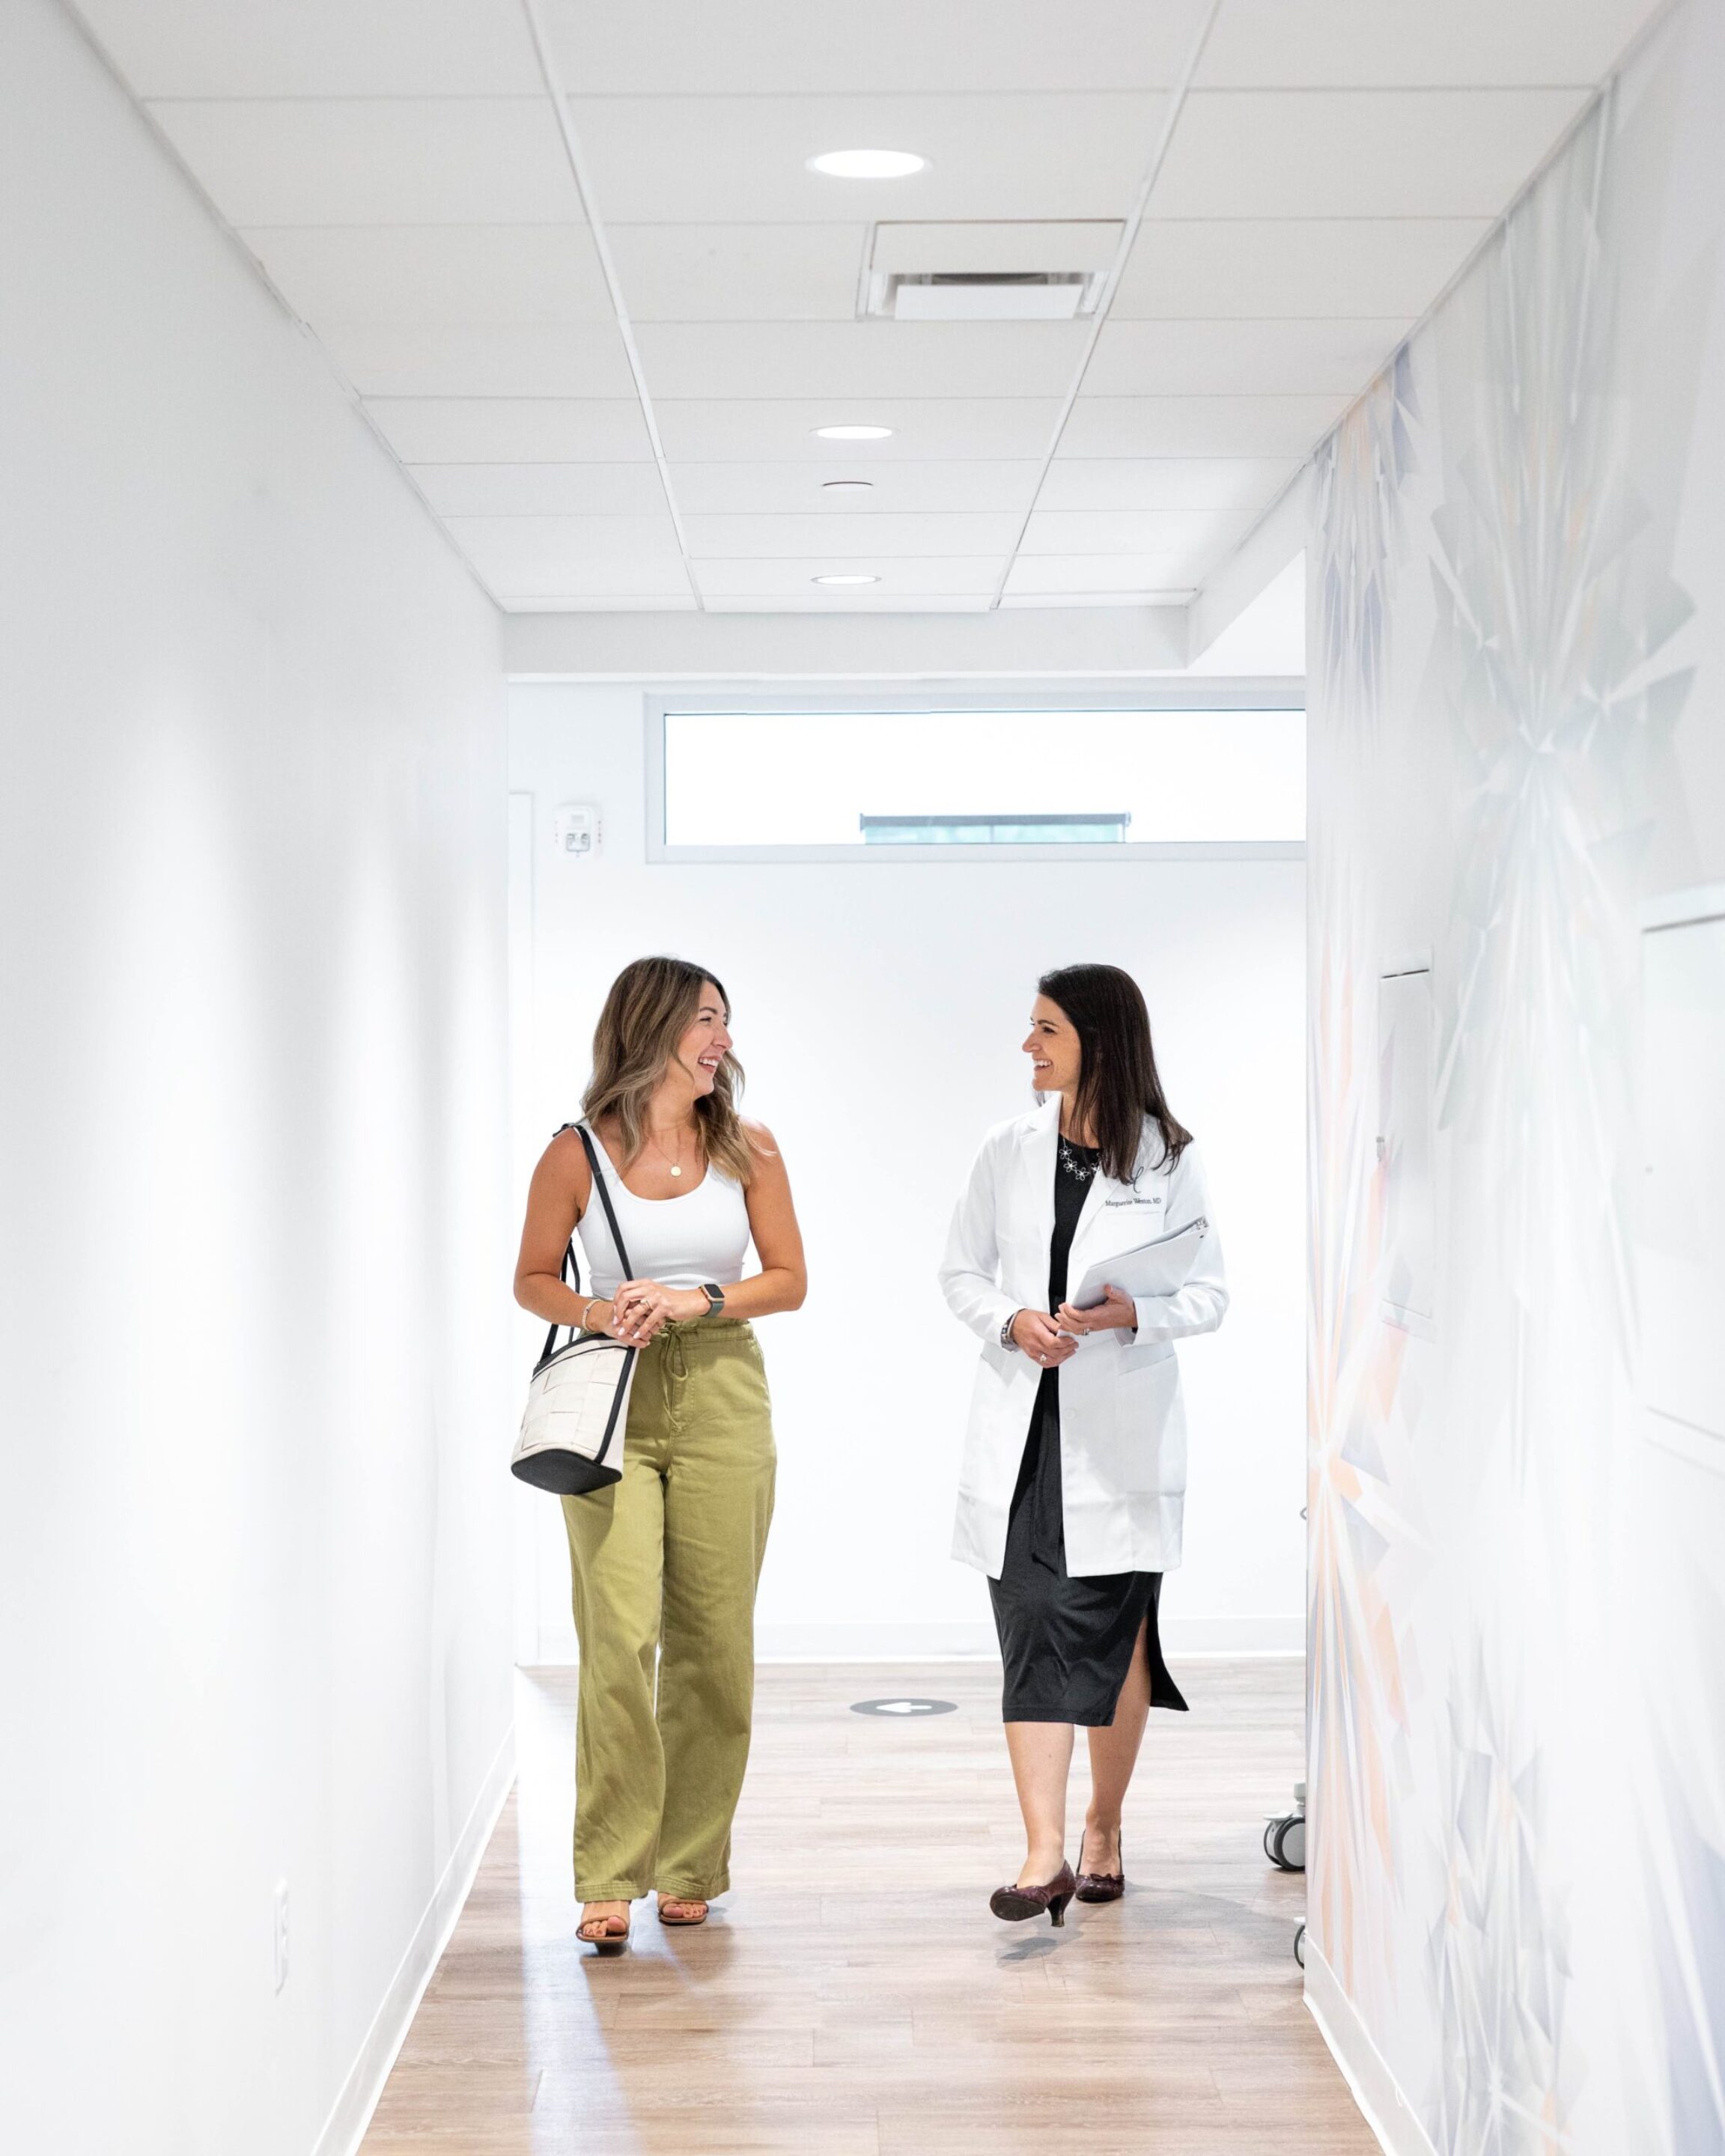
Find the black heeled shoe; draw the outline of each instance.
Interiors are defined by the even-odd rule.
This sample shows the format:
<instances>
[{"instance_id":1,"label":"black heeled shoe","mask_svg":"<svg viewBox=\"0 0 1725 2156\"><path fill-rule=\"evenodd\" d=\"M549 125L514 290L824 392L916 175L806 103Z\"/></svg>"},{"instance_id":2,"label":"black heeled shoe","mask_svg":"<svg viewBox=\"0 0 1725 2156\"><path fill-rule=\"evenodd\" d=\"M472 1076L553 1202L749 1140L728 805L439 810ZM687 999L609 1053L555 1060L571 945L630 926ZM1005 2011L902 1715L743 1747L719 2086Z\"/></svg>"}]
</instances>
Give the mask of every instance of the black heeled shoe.
<instances>
[{"instance_id":1,"label":"black heeled shoe","mask_svg":"<svg viewBox=\"0 0 1725 2156\"><path fill-rule=\"evenodd\" d=\"M1116 1873L1088 1872L1081 1869L1076 1880L1076 1899L1088 1904L1108 1902L1123 1897L1125 1886L1122 1840L1119 1845L1118 1856L1121 1870ZM1083 1843L1081 1836L1080 1858L1081 1867L1083 1857Z\"/></svg>"},{"instance_id":2,"label":"black heeled shoe","mask_svg":"<svg viewBox=\"0 0 1725 2156\"><path fill-rule=\"evenodd\" d=\"M1045 1884L1030 1887L1007 1886L996 1889L990 1897L989 1908L997 1917L1011 1922L1021 1921L1047 1913L1053 1926L1064 1926L1065 1909L1075 1896L1076 1881L1070 1865L1063 1861L1060 1872Z\"/></svg>"}]
</instances>

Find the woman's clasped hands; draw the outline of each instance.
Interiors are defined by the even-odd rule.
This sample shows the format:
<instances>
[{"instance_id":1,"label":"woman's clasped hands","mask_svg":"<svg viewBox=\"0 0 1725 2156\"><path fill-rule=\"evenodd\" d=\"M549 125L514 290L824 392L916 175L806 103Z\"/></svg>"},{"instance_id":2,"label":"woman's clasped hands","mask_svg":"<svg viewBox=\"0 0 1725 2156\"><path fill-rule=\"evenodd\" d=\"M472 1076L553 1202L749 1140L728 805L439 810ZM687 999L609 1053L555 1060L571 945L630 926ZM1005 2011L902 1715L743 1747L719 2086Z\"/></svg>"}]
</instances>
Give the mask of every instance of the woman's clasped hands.
<instances>
[{"instance_id":1,"label":"woman's clasped hands","mask_svg":"<svg viewBox=\"0 0 1725 2156\"><path fill-rule=\"evenodd\" d=\"M645 1346L669 1322L687 1322L708 1315L709 1300L702 1289L669 1287L651 1280L624 1281L611 1297L588 1312L588 1326L630 1346ZM593 1318L598 1311L606 1313L595 1327Z\"/></svg>"},{"instance_id":2,"label":"woman's clasped hands","mask_svg":"<svg viewBox=\"0 0 1725 2156\"><path fill-rule=\"evenodd\" d=\"M1082 1337L1113 1329L1136 1330L1137 1317L1135 1301L1123 1291L1111 1286L1106 1289L1104 1302L1082 1310L1065 1301L1053 1316L1027 1309L1019 1312L1011 1327L1013 1339L1033 1362L1047 1368L1057 1367L1075 1353Z\"/></svg>"},{"instance_id":3,"label":"woman's clasped hands","mask_svg":"<svg viewBox=\"0 0 1725 2156\"><path fill-rule=\"evenodd\" d=\"M1060 1331L1054 1317L1027 1307L1016 1313L1010 1328L1012 1339L1033 1363L1046 1367L1057 1367L1076 1352L1077 1341Z\"/></svg>"}]
</instances>

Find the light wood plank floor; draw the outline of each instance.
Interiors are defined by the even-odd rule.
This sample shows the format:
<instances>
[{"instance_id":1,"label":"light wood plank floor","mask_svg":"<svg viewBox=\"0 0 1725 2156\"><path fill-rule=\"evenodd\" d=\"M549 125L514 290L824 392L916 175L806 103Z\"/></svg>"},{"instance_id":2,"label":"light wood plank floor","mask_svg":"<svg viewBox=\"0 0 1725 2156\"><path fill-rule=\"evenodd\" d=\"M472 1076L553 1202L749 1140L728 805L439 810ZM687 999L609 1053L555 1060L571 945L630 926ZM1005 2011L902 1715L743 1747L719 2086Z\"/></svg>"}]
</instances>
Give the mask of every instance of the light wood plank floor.
<instances>
[{"instance_id":1,"label":"light wood plank floor","mask_svg":"<svg viewBox=\"0 0 1725 2156\"><path fill-rule=\"evenodd\" d=\"M704 1929L667 1932L638 1903L630 1953L601 1961L576 1943L567 1859L574 1673L545 1671L521 1679L521 1777L363 2144L367 2156L1040 2156L1066 2148L1086 2156L1372 2156L1374 2143L1303 2007L1292 1945L1304 1881L1272 1871L1260 1852L1263 1815L1285 1806L1301 1767L1301 1671L1296 1661L1201 1662L1177 1672L1194 1712L1153 1715L1125 1825L1128 1897L1116 1905L1070 1911L1066 1926L1000 1924L986 1908L988 1889L1015 1871L1021 1851L999 1712L999 1670L987 1666L770 1667L760 1671L754 1758L735 1835L734 1891ZM957 1700L957 1713L914 1721L858 1717L850 1701L902 1694ZM1081 1741L1074 1776L1073 1849L1086 1785Z\"/></svg>"}]
</instances>

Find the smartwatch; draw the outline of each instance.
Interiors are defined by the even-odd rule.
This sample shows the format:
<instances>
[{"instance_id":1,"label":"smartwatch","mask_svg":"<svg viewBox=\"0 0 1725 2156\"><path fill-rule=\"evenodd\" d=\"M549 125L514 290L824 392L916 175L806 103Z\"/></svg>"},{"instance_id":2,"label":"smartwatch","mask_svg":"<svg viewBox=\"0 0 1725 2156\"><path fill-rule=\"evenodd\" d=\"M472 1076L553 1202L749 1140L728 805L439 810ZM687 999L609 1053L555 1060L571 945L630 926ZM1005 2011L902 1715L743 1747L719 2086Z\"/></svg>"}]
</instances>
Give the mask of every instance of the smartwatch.
<instances>
[{"instance_id":1,"label":"smartwatch","mask_svg":"<svg viewBox=\"0 0 1725 2156\"><path fill-rule=\"evenodd\" d=\"M716 1317L722 1314L725 1307L725 1296L723 1289L715 1282L701 1283L701 1291L707 1298L709 1317Z\"/></svg>"}]
</instances>

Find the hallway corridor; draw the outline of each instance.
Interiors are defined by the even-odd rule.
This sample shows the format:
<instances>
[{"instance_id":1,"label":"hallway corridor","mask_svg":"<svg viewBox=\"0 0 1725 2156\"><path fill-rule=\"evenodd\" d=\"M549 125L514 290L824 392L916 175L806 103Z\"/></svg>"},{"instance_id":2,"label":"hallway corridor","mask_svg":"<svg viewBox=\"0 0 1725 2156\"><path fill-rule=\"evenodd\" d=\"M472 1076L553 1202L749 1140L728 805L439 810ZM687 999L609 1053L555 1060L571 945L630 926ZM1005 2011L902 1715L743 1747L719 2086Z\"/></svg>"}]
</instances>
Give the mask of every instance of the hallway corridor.
<instances>
[{"instance_id":1,"label":"hallway corridor","mask_svg":"<svg viewBox=\"0 0 1725 2156\"><path fill-rule=\"evenodd\" d=\"M0 2156L1725 2156L1725 0L5 0L0 17ZM1153 1714L1125 1806L1123 1899L1008 1925L989 1903L1020 1867L1055 1899L1063 1728L1106 1724L1101 1797L1127 1787L1137 1628L1155 1576L1159 1640L1193 1712ZM703 1928L664 1929L644 1898L626 1954L595 1958L572 1887L578 1600L589 1655L581 1740L585 1887L709 1887L732 1822L734 1887ZM644 1673L668 1642L674 1768L658 1788ZM1310 1789L1308 1871L1276 1871L1261 1837ZM1079 1744L1064 1847L1076 1859L1089 1763ZM752 1623L759 1709L738 1799ZM900 1688L947 1711L860 1715Z\"/></svg>"},{"instance_id":2,"label":"hallway corridor","mask_svg":"<svg viewBox=\"0 0 1725 2156\"><path fill-rule=\"evenodd\" d=\"M1178 1671L1195 1712L1154 1718L1125 1825L1129 1893L1122 1905L1070 1910L1065 1928L1001 1926L987 1914L986 1891L1016 1868L1015 1821L991 1664L766 1667L760 1672L755 1754L735 1837L735 1890L701 1931L666 1933L639 1902L629 1955L601 1962L575 1944L566 1850L573 1739L574 1671L541 1670L520 1679L521 1773L449 1950L434 1977L364 2144L365 2156L540 2156L552 2149L603 2156L1038 2156L1056 2146L1099 2156L1362 2156L1376 2147L1303 2005L1292 1946L1304 1881L1268 1867L1257 1841L1263 1813L1285 1799L1301 1761L1300 1664L1268 1660L1192 1663ZM956 1702L957 1712L917 1721L854 1715L850 1702L898 1692Z\"/></svg>"}]
</instances>

